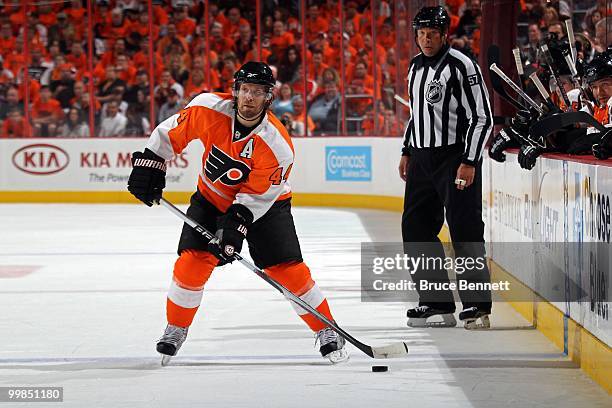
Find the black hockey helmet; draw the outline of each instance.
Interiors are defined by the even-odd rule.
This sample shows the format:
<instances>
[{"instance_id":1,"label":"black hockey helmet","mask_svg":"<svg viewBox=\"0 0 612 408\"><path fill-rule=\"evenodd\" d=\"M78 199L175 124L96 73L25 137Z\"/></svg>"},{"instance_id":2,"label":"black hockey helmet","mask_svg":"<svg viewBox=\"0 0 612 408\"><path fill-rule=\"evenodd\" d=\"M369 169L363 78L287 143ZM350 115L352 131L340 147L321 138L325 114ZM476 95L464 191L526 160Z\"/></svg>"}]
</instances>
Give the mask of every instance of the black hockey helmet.
<instances>
[{"instance_id":1,"label":"black hockey helmet","mask_svg":"<svg viewBox=\"0 0 612 408\"><path fill-rule=\"evenodd\" d=\"M423 7L415 16L412 24L415 31L422 28L436 28L440 30L444 33L448 32L450 25L450 17L444 7L440 6L433 7Z\"/></svg>"},{"instance_id":2,"label":"black hockey helmet","mask_svg":"<svg viewBox=\"0 0 612 408\"><path fill-rule=\"evenodd\" d=\"M612 49L608 48L607 50L602 53L596 55L591 62L586 65L584 71L584 78L589 85L594 82L608 77L612 77Z\"/></svg>"},{"instance_id":3,"label":"black hockey helmet","mask_svg":"<svg viewBox=\"0 0 612 408\"><path fill-rule=\"evenodd\" d=\"M559 39L555 33L550 33L547 39L542 42L547 45L554 65L556 75L571 75L571 70L565 58L565 54L571 55L570 50L570 45L568 39ZM540 64L548 76L550 76L552 68L545 62Z\"/></svg>"},{"instance_id":4,"label":"black hockey helmet","mask_svg":"<svg viewBox=\"0 0 612 408\"><path fill-rule=\"evenodd\" d=\"M271 68L266 63L258 61L248 61L239 68L234 75L234 88L238 85L244 83L248 83L264 85L271 88L276 84Z\"/></svg>"}]
</instances>

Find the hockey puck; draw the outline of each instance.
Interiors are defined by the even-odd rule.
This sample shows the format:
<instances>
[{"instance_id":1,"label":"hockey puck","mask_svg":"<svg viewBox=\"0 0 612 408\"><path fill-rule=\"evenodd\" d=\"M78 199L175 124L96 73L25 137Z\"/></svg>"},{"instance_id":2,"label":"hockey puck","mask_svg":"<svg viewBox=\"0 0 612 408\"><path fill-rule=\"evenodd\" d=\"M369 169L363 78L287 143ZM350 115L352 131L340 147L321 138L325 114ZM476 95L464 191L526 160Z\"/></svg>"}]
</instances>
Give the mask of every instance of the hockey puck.
<instances>
[{"instance_id":1,"label":"hockey puck","mask_svg":"<svg viewBox=\"0 0 612 408\"><path fill-rule=\"evenodd\" d=\"M372 372L387 372L388 370L388 366L372 366Z\"/></svg>"}]
</instances>

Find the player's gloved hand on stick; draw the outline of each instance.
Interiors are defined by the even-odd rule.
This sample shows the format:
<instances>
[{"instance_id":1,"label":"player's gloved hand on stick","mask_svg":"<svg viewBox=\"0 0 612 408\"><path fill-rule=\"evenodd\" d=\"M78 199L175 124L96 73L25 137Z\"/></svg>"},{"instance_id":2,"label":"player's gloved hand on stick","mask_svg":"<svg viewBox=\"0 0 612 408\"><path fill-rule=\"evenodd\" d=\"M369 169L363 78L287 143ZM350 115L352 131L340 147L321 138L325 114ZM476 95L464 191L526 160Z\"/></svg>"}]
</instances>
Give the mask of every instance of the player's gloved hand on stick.
<instances>
[{"instance_id":1,"label":"player's gloved hand on stick","mask_svg":"<svg viewBox=\"0 0 612 408\"><path fill-rule=\"evenodd\" d=\"M218 219L218 228L216 232L215 237L208 245L208 249L213 255L219 259L219 266L235 261L235 254L240 253L243 243L248 231L248 228L253 221L253 215L248 208L240 204L232 204L226 213Z\"/></svg>"},{"instance_id":2,"label":"player's gloved hand on stick","mask_svg":"<svg viewBox=\"0 0 612 408\"><path fill-rule=\"evenodd\" d=\"M593 144L592 149L593 154L597 159L604 160L608 159L612 154L612 128L603 133L601 137L597 143Z\"/></svg>"},{"instance_id":3,"label":"player's gloved hand on stick","mask_svg":"<svg viewBox=\"0 0 612 408\"><path fill-rule=\"evenodd\" d=\"M499 162L503 162L507 159L504 151L507 148L511 141L511 139L507 132L511 131L510 128L503 128L493 139L493 141L489 148L488 152L490 157L494 160Z\"/></svg>"},{"instance_id":4,"label":"player's gloved hand on stick","mask_svg":"<svg viewBox=\"0 0 612 408\"><path fill-rule=\"evenodd\" d=\"M532 170L535 165L538 157L542 154L543 150L536 146L530 144L526 144L521 146L520 151L518 156L518 160L521 168L528 170Z\"/></svg>"},{"instance_id":5,"label":"player's gloved hand on stick","mask_svg":"<svg viewBox=\"0 0 612 408\"><path fill-rule=\"evenodd\" d=\"M162 192L165 186L166 167L165 160L150 150L145 148L144 152L134 152L131 159L133 168L128 181L128 190L137 198L148 206L152 206L153 203L158 203L162 196Z\"/></svg>"}]
</instances>

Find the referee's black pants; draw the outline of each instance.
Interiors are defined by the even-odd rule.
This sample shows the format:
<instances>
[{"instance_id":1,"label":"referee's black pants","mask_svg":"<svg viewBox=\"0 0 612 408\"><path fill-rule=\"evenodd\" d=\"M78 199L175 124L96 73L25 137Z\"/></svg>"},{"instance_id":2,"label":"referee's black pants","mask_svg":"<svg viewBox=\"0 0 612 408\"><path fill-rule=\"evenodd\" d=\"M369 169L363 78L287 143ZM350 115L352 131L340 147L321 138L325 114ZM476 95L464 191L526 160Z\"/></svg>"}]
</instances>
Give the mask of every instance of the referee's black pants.
<instances>
[{"instance_id":1,"label":"referee's black pants","mask_svg":"<svg viewBox=\"0 0 612 408\"><path fill-rule=\"evenodd\" d=\"M444 222L445 211L456 260L459 257L484 258L484 223L482 219L482 185L481 162L477 165L473 184L463 190L458 190L455 182L457 170L460 164L464 150L464 145L452 145L447 147L412 149L407 174L402 221L402 233L406 255L418 257L423 256L445 258L444 249L438 237ZM426 269L418 269L412 276L419 294L419 305L425 305L444 310L455 311L455 304L451 290L420 290L420 281L425 279L429 283L449 283L447 269L430 267ZM476 306L488 312L491 308L491 291L460 291L458 291L464 308ZM474 283L491 281L489 271L485 264L484 268L471 268L458 275L456 279Z\"/></svg>"}]
</instances>

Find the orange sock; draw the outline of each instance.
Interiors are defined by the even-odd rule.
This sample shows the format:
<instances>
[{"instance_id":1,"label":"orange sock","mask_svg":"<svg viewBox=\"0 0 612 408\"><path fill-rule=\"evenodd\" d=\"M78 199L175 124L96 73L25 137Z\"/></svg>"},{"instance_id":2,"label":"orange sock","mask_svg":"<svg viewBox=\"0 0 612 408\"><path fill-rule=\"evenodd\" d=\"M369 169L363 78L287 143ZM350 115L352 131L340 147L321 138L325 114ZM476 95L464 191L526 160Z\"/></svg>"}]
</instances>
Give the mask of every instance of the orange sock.
<instances>
[{"instance_id":1,"label":"orange sock","mask_svg":"<svg viewBox=\"0 0 612 408\"><path fill-rule=\"evenodd\" d=\"M204 287L218 261L213 255L207 252L194 250L187 250L182 252L175 264L174 268L173 279L168 293L166 309L168 323L174 325L181 327L186 327L190 326L201 302Z\"/></svg>"},{"instance_id":2,"label":"orange sock","mask_svg":"<svg viewBox=\"0 0 612 408\"><path fill-rule=\"evenodd\" d=\"M318 311L330 320L333 320L327 301L317 284L313 281L308 267L302 262L297 263L287 263L273 266L265 270L267 274ZM311 329L316 332L328 326L319 320L304 309L290 302L298 314Z\"/></svg>"}]
</instances>

